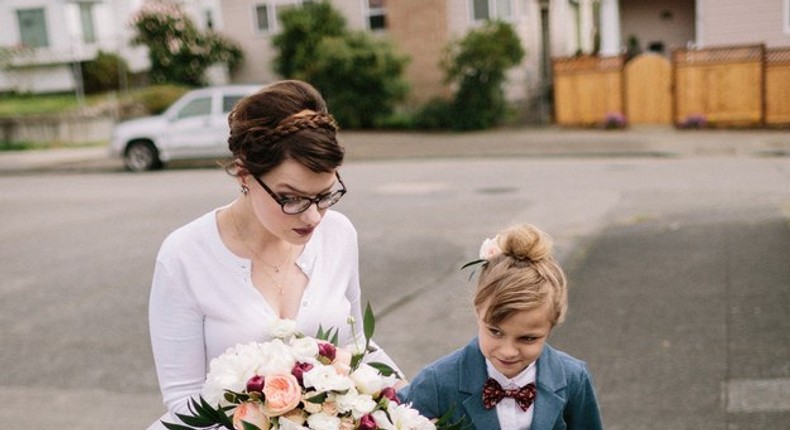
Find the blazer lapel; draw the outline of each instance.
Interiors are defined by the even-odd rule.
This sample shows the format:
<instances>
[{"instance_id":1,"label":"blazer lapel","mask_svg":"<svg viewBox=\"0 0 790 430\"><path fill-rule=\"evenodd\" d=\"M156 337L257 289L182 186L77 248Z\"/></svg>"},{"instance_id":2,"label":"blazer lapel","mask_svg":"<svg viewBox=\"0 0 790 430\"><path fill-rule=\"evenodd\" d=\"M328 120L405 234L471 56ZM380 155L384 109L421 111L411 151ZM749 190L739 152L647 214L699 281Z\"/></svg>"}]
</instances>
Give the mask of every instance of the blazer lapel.
<instances>
[{"instance_id":1,"label":"blazer lapel","mask_svg":"<svg viewBox=\"0 0 790 430\"><path fill-rule=\"evenodd\" d=\"M535 409L531 430L549 430L554 428L556 423L560 418L566 402L565 396L559 394L566 388L566 379L565 372L558 357L554 351L549 345L545 345L542 353L537 362L537 393L534 407Z\"/></svg>"},{"instance_id":2,"label":"blazer lapel","mask_svg":"<svg viewBox=\"0 0 790 430\"><path fill-rule=\"evenodd\" d=\"M461 402L467 416L471 418L473 426L479 430L500 430L498 419L495 408L488 410L483 406L482 397L483 386L487 378L487 371L485 360L478 346L477 337L464 348L460 361L458 379Z\"/></svg>"}]
</instances>

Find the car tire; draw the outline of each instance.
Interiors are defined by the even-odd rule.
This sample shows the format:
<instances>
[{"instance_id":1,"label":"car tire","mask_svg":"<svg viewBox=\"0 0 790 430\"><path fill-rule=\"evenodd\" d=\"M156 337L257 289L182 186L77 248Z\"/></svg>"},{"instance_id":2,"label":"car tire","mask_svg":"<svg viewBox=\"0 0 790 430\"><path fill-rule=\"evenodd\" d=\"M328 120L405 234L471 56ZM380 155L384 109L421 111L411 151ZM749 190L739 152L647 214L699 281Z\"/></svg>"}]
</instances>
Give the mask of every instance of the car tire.
<instances>
[{"instance_id":1,"label":"car tire","mask_svg":"<svg viewBox=\"0 0 790 430\"><path fill-rule=\"evenodd\" d=\"M160 168L162 164L156 147L150 141L136 141L129 144L126 150L124 159L125 165L128 170L136 172L154 170Z\"/></svg>"}]
</instances>

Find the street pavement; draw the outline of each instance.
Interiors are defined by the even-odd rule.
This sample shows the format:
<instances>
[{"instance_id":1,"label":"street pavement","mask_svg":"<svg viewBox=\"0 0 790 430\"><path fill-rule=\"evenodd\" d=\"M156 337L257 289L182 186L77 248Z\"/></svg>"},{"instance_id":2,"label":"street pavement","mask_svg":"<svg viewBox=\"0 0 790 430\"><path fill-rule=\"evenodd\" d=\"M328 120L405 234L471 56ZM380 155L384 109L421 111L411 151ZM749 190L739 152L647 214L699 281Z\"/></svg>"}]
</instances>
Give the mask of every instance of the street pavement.
<instances>
[{"instance_id":1,"label":"street pavement","mask_svg":"<svg viewBox=\"0 0 790 430\"><path fill-rule=\"evenodd\" d=\"M344 132L343 139L349 154L343 177L354 186L354 199L340 204L359 230L365 292L378 310L377 338L410 378L425 363L461 345L474 331L465 273L458 273L458 262L473 256L478 240L514 219L528 219L553 234L571 284L569 317L552 335L551 344L587 361L594 375L606 427L617 430L662 429L790 429L790 170L790 133L781 130L703 131L645 128L617 131L545 129L506 129L482 133L442 134ZM182 218L192 217L205 204L213 205L228 192L211 171L172 170L155 174L104 174L122 170L121 161L109 159L103 147L0 154L0 212L5 220L2 270L10 277L2 287L3 343L14 347L4 352L6 372L0 385L0 419L14 427L43 428L56 425L91 430L107 426L134 429L128 423L149 423L162 409L152 388L150 352L128 349L146 341L142 319L145 293L139 289L150 277L150 260L163 226L163 204ZM49 225L40 235L34 230L45 214L16 218L13 211L44 207L53 200L61 206L57 224L79 226L77 211L86 205L93 227L83 250L69 251L61 243L85 234ZM61 299L24 286L41 284L65 287L68 306L57 305ZM76 279L65 268L94 254L97 265ZM101 351L103 366L68 361L95 355L90 351L81 351L82 345ZM85 329L76 313L84 313L94 327L91 340L74 333ZM47 275L28 272L39 259L57 271ZM25 355L46 349L48 343L63 349L62 356ZM29 414L30 404L48 404L47 414ZM124 280L111 290L102 287L115 278ZM124 191L136 177L141 190ZM133 211L124 208L128 195L135 199ZM108 373L126 365L130 372ZM34 380L37 368L47 380Z\"/></svg>"},{"instance_id":2,"label":"street pavement","mask_svg":"<svg viewBox=\"0 0 790 430\"><path fill-rule=\"evenodd\" d=\"M568 129L554 127L532 128L507 128L490 131L463 133L439 133L377 132L341 131L341 144L347 149L347 161L442 158L476 158L528 156L533 157L682 157L715 156L790 156L790 129L751 130L679 130L669 127L641 126L624 130ZM82 147L45 150L0 152L0 174L51 171L76 171L121 170L121 160L109 158L107 147ZM191 166L193 162L179 162L177 166Z\"/></svg>"}]
</instances>

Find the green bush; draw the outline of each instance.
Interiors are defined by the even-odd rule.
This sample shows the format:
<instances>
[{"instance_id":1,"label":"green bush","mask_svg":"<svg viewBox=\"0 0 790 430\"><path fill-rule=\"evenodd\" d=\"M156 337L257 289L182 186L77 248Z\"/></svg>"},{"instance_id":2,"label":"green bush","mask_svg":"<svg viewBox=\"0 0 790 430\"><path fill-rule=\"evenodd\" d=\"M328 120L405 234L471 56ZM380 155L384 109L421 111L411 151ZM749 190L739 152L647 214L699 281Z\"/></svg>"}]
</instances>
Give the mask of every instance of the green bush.
<instances>
[{"instance_id":1,"label":"green bush","mask_svg":"<svg viewBox=\"0 0 790 430\"><path fill-rule=\"evenodd\" d=\"M185 86L171 85L153 85L133 92L131 96L133 103L137 103L143 106L144 110L151 115L157 115L162 113L173 103L186 93L190 88Z\"/></svg>"},{"instance_id":2,"label":"green bush","mask_svg":"<svg viewBox=\"0 0 790 430\"><path fill-rule=\"evenodd\" d=\"M120 76L123 74L128 74L128 66L125 60L117 54L99 51L96 58L90 61L84 62L81 67L84 90L86 94L93 94L120 89Z\"/></svg>"},{"instance_id":3,"label":"green bush","mask_svg":"<svg viewBox=\"0 0 790 430\"><path fill-rule=\"evenodd\" d=\"M461 40L453 43L449 46L442 65L446 72L447 81L455 83L458 89L454 96L452 104L452 127L457 130L485 129L497 124L506 114L506 103L502 86L506 78L505 74L508 69L519 64L525 55L519 39L509 24L499 21L490 21L480 28L470 32Z\"/></svg>"},{"instance_id":4,"label":"green bush","mask_svg":"<svg viewBox=\"0 0 790 430\"><path fill-rule=\"evenodd\" d=\"M243 60L243 53L237 43L212 31L204 32L200 31L191 19L186 15L178 4L159 0L145 3L132 19L132 24L136 34L131 43L148 47L151 65L150 76L153 83L171 83L192 86L202 86L206 84L205 73L210 66L217 63L225 63L231 71Z\"/></svg>"},{"instance_id":5,"label":"green bush","mask_svg":"<svg viewBox=\"0 0 790 430\"><path fill-rule=\"evenodd\" d=\"M414 115L413 123L415 128L431 130L453 128L454 121L453 114L453 102L440 98L434 98L421 107Z\"/></svg>"},{"instance_id":6,"label":"green bush","mask_svg":"<svg viewBox=\"0 0 790 430\"><path fill-rule=\"evenodd\" d=\"M331 111L343 128L368 128L380 125L391 115L397 102L404 99L408 91L408 86L402 75L407 59L396 54L391 44L385 40L373 37L366 33L348 31L342 18L327 1L287 9L281 14L282 32L275 37L274 44L278 51L276 65L277 71L287 78L302 79L314 85L326 99Z\"/></svg>"}]
</instances>

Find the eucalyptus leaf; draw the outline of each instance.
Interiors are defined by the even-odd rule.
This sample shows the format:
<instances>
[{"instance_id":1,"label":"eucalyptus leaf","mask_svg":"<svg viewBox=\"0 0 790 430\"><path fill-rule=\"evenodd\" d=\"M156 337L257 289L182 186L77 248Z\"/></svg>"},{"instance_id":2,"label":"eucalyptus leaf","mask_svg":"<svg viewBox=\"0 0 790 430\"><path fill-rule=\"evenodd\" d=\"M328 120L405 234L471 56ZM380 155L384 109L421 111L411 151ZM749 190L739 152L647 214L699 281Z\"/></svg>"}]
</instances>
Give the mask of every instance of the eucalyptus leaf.
<instances>
[{"instance_id":1,"label":"eucalyptus leaf","mask_svg":"<svg viewBox=\"0 0 790 430\"><path fill-rule=\"evenodd\" d=\"M373 336L375 329L375 319L370 302L368 302L365 311L363 319L363 331L366 341L366 349Z\"/></svg>"}]
</instances>

